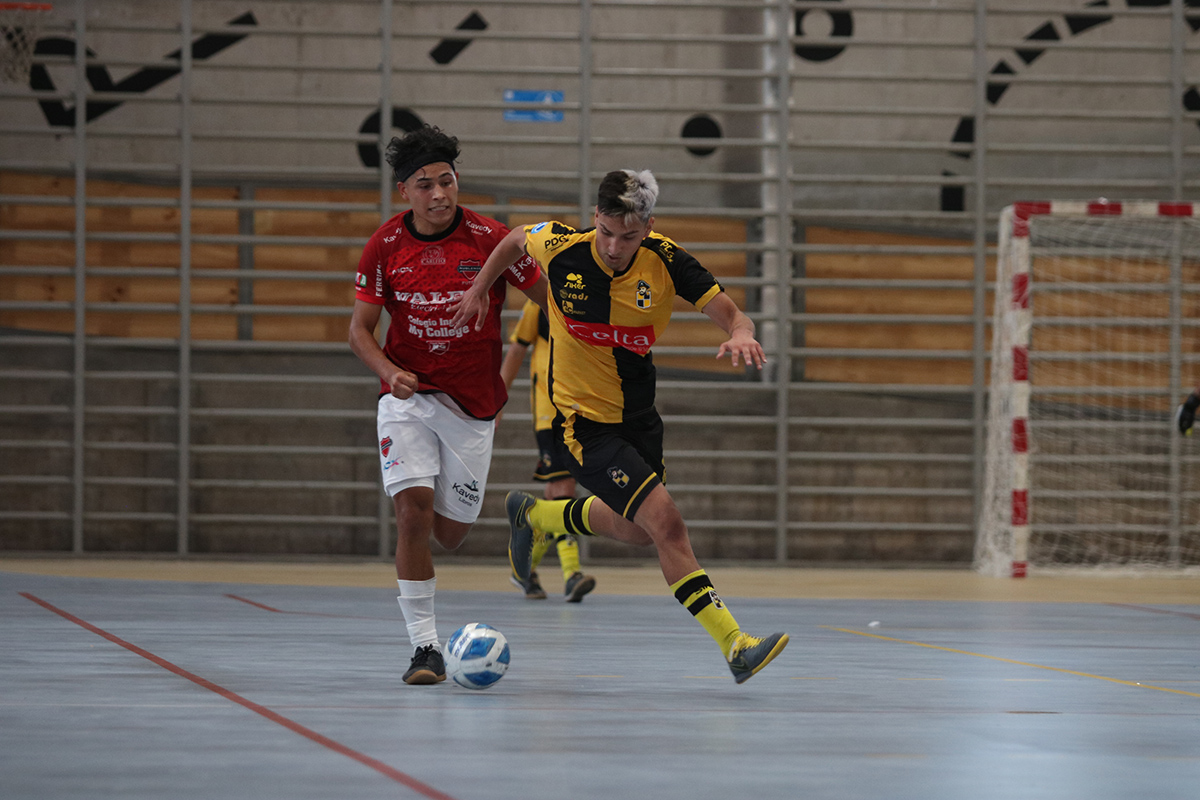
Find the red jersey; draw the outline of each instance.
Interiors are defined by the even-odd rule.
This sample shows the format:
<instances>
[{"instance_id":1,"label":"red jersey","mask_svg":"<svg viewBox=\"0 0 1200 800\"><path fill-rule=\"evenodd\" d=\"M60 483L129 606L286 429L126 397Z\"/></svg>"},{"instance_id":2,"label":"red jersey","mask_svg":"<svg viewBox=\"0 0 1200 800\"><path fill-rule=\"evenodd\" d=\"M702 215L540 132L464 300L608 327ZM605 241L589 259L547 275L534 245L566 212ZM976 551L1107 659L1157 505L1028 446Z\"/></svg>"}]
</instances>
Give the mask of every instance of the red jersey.
<instances>
[{"instance_id":1,"label":"red jersey","mask_svg":"<svg viewBox=\"0 0 1200 800\"><path fill-rule=\"evenodd\" d=\"M460 299L495 246L510 232L506 226L460 206L453 224L444 233L425 237L414 230L411 211L396 215L377 230L365 246L356 275L356 299L383 306L391 317L383 351L390 361L418 377L418 392L441 391L452 397L467 414L480 419L493 419L508 398L499 370L502 357L500 312L505 296L505 283L497 280L489 292L491 304L482 330L476 332L473 320L452 329L449 305ZM537 263L525 255L502 274L506 282L522 290L532 285L541 274ZM389 392L389 386L381 381L382 391Z\"/></svg>"}]
</instances>

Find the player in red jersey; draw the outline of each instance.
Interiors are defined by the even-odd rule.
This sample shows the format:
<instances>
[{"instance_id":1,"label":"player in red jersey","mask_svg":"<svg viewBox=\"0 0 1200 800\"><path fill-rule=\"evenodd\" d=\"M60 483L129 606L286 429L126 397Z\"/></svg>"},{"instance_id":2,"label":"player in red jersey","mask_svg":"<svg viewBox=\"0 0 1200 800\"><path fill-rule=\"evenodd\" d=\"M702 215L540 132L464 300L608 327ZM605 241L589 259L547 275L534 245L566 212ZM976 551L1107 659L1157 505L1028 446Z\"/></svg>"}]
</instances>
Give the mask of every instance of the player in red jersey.
<instances>
[{"instance_id":1,"label":"player in red jersey","mask_svg":"<svg viewBox=\"0 0 1200 800\"><path fill-rule=\"evenodd\" d=\"M434 613L435 576L429 534L448 550L458 548L477 518L488 477L495 418L508 397L500 372L502 353L500 318L506 287L499 280L490 294L486 323L478 330L472 325L451 326L450 304L457 302L497 243L510 231L505 225L458 206L457 139L430 125L390 141L386 153L400 196L412 206L380 227L365 246L356 275L356 297L349 333L350 348L381 380L377 425L383 484L394 504L398 529L396 561L400 605L415 653L403 681L412 684L438 683L446 678ZM536 262L526 256L504 273L504 280L544 305L547 284ZM373 333L385 307L391 319L382 349Z\"/></svg>"}]
</instances>

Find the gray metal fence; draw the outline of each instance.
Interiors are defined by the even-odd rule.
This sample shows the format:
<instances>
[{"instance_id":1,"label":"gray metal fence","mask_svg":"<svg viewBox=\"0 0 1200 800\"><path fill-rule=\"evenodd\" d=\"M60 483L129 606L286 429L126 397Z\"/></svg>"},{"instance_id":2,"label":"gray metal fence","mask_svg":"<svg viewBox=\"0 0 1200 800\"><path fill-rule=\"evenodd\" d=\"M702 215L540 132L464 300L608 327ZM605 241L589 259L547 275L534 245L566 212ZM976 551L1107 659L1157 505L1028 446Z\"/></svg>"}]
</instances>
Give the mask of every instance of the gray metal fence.
<instances>
[{"instance_id":1,"label":"gray metal fence","mask_svg":"<svg viewBox=\"0 0 1200 800\"><path fill-rule=\"evenodd\" d=\"M684 335L657 348L670 482L703 557L777 560L969 561L984 450L990 259L998 210L1014 200L1108 196L1191 200L1197 192L1196 18L1180 0L1020 5L999 2L706 0L649 3L630 0L411 3L188 0L172 3L72 0L58 4L44 29L28 85L0 85L0 541L3 549L388 554L394 540L389 505L379 492L372 421L375 382L344 345L350 276L367 234L397 210L378 150L399 128L432 121L462 140L461 185L472 209L514 223L538 216L588 219L597 179L613 167L653 168L663 187L657 226L710 264L757 324L771 367L761 375L708 368L715 346L692 333L703 314L677 313ZM520 382L501 428L485 512L464 553L503 553L503 491L526 486L533 450ZM593 541L589 557L628 557L628 549Z\"/></svg>"}]
</instances>

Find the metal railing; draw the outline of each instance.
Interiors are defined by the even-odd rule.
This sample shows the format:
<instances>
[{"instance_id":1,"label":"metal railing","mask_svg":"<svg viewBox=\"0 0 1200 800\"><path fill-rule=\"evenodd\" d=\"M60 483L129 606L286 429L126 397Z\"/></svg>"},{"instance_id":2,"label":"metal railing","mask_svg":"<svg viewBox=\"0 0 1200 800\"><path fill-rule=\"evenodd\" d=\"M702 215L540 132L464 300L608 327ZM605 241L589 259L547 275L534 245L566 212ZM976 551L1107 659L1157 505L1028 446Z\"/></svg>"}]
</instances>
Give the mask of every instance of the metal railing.
<instances>
[{"instance_id":1,"label":"metal railing","mask_svg":"<svg viewBox=\"0 0 1200 800\"><path fill-rule=\"evenodd\" d=\"M990 242L999 210L1015 199L1119 194L1185 200L1195 195L1196 120L1185 56L1196 51L1181 0L1153 7L1019 7L981 0L945 3L736 0L645 4L621 0L328 4L272 0L230 20L226 4L181 0L135 21L101 0L58 3L29 86L0 86L0 269L1 374L0 529L9 542L53 549L239 550L389 553L393 536L389 505L377 490L370 378L331 331L349 315L349 302L327 286L347 279L370 230L396 212L390 177L376 165L395 123L433 122L460 136L465 204L504 221L532 213L588 219L597 179L612 167L653 167L663 186L659 217L739 226L740 236L671 234L702 260L735 256L745 267L721 277L756 322L772 363L764 376L664 369L659 391L668 433L670 483L702 548L729 555L705 534L746 533L746 558L969 560L984 446ZM532 445L519 382L495 453L490 495L525 486ZM466 553L494 554L503 512L491 499ZM677 340L655 349L659 360L711 358L713 348ZM344 235L304 229L306 213L347 221ZM545 92L546 101L504 99L504 88ZM20 182L38 176L59 180L54 193ZM300 230L271 231L276 217ZM676 327L705 317L678 313ZM276 529L312 529L290 539Z\"/></svg>"}]
</instances>

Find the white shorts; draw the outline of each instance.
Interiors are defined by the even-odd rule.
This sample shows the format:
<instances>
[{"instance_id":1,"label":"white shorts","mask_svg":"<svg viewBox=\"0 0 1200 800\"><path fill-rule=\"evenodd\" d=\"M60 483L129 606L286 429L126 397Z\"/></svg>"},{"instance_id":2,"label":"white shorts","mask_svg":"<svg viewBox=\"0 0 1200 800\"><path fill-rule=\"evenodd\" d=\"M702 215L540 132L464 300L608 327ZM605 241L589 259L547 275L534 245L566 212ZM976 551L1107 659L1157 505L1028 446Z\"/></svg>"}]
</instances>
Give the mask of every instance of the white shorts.
<instances>
[{"instance_id":1,"label":"white shorts","mask_svg":"<svg viewBox=\"0 0 1200 800\"><path fill-rule=\"evenodd\" d=\"M434 488L434 512L459 522L472 523L478 518L489 472L495 425L494 421L478 420L467 415L446 395L440 393L416 394L405 401L388 394L381 396L378 404L377 427L383 484L388 495L393 497L400 491L417 486Z\"/></svg>"}]
</instances>

